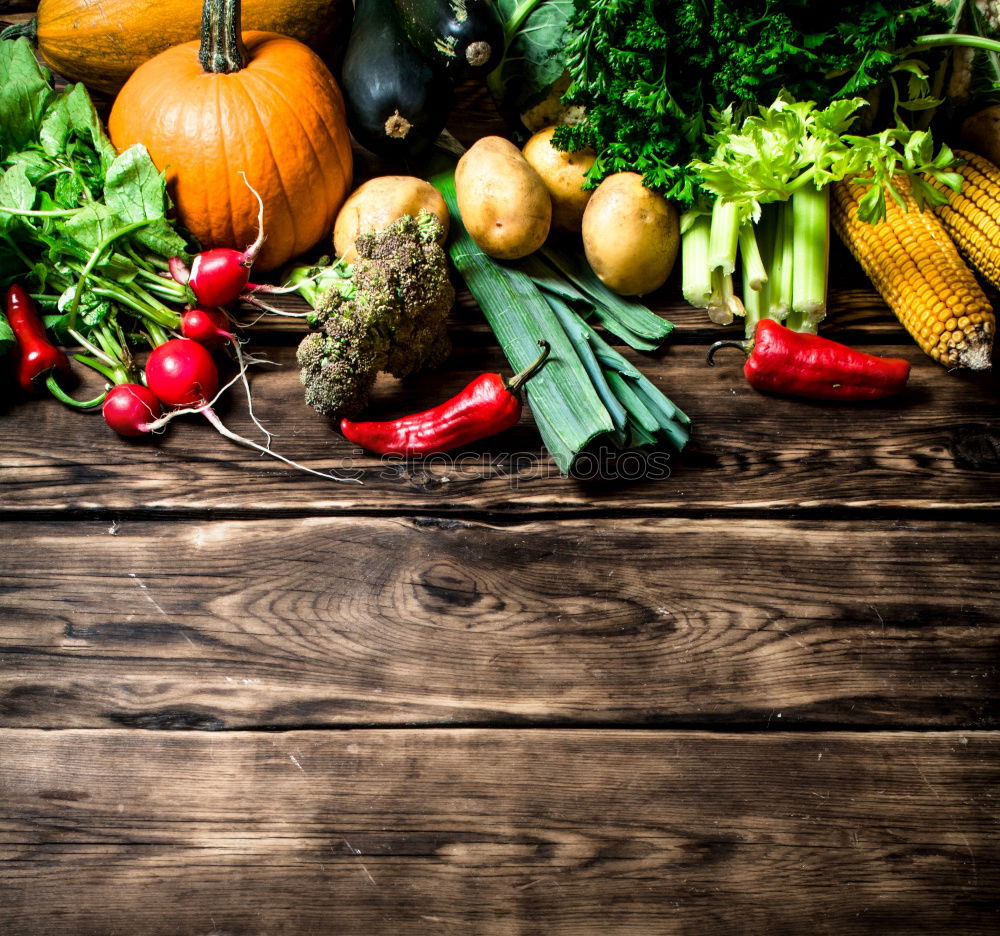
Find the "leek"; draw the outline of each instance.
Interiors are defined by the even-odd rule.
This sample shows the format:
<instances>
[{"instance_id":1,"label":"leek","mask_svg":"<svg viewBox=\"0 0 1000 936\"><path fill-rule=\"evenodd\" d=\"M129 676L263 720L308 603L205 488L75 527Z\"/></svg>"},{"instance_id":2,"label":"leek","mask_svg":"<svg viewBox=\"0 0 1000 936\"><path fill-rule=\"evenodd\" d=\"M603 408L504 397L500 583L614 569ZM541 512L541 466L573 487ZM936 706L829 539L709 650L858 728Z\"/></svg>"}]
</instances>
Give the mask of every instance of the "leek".
<instances>
[{"instance_id":1,"label":"leek","mask_svg":"<svg viewBox=\"0 0 1000 936\"><path fill-rule=\"evenodd\" d=\"M451 234L448 245L448 253L456 270L481 308L512 368L516 371L524 369L537 355L537 342L543 339L549 342L551 351L548 361L526 386L527 397L546 446L561 472L568 473L578 453L601 435L614 432L615 425L578 360L576 351L537 287L525 273L496 263L477 246L463 225L455 197L454 174L453 170L432 176L431 181L442 194L451 215Z\"/></svg>"},{"instance_id":2,"label":"leek","mask_svg":"<svg viewBox=\"0 0 1000 936\"><path fill-rule=\"evenodd\" d=\"M547 296L546 300L572 342L582 364L613 421L618 442L624 444L625 438L624 430L628 420L628 412L615 395L599 362L596 357L588 335L581 320L568 305L555 296Z\"/></svg>"},{"instance_id":3,"label":"leek","mask_svg":"<svg viewBox=\"0 0 1000 936\"><path fill-rule=\"evenodd\" d=\"M583 308L587 317L592 316L600 325L635 349L645 351L657 350L662 344L662 339L650 339L632 330L622 318L609 311L607 306L594 301L590 295L586 295L571 282L563 277L553 268L539 259L536 255L531 255L517 262L516 267L529 275L536 284L544 291L568 302L575 303L577 309ZM674 328L672 324L660 318L644 307L638 306L667 327L667 333Z\"/></svg>"},{"instance_id":4,"label":"leek","mask_svg":"<svg viewBox=\"0 0 1000 936\"><path fill-rule=\"evenodd\" d=\"M660 347L673 330L673 324L652 312L649 308L637 301L617 294L607 287L595 274L585 259L564 249L548 245L541 249L540 253L544 259L577 287L593 303L596 320L607 330L638 350L654 350Z\"/></svg>"},{"instance_id":5,"label":"leek","mask_svg":"<svg viewBox=\"0 0 1000 936\"><path fill-rule=\"evenodd\" d=\"M684 449L689 437L690 419L644 375L611 346L587 323L583 321L582 326L588 336L596 357L601 363L609 377L612 372L624 378L626 387L633 391L644 406L644 410L652 413L663 436L678 450ZM617 397L628 409L630 400Z\"/></svg>"}]
</instances>

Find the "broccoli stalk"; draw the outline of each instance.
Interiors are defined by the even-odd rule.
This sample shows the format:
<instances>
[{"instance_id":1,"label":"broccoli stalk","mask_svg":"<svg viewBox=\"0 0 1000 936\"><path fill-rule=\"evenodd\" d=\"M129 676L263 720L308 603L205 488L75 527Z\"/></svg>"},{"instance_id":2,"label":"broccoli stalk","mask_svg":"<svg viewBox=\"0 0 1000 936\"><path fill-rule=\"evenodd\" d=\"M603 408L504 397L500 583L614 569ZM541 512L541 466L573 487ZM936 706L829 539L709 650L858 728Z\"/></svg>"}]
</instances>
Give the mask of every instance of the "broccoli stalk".
<instances>
[{"instance_id":1,"label":"broccoli stalk","mask_svg":"<svg viewBox=\"0 0 1000 936\"><path fill-rule=\"evenodd\" d=\"M336 418L357 416L365 407L378 374L385 371L400 379L421 369L441 365L451 351L445 323L456 294L449 279L446 255L439 244L441 228L434 216L422 211L419 218L405 216L378 233L360 235L355 244L356 258L352 266L339 261L291 270L289 279L314 310L306 319L312 330L301 342L296 353L307 404Z\"/></svg>"}]
</instances>

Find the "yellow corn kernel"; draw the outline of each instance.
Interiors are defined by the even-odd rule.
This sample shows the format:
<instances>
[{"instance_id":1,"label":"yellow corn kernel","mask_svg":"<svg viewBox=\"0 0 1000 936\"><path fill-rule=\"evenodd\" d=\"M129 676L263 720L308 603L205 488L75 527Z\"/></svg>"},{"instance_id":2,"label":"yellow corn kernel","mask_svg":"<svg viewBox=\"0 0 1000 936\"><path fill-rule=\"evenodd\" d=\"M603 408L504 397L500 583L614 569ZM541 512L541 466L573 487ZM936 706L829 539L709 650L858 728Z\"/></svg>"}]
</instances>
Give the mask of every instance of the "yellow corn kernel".
<instances>
[{"instance_id":1,"label":"yellow corn kernel","mask_svg":"<svg viewBox=\"0 0 1000 936\"><path fill-rule=\"evenodd\" d=\"M867 187L844 181L832 185L831 209L833 225L894 314L927 354L947 367L990 368L995 319L990 302L948 234L941 219L931 211L918 211L904 176L895 181L906 202L906 211L888 197L886 219L874 226L857 218L857 207Z\"/></svg>"},{"instance_id":2,"label":"yellow corn kernel","mask_svg":"<svg viewBox=\"0 0 1000 936\"><path fill-rule=\"evenodd\" d=\"M963 176L963 184L957 193L941 183L928 179L937 189L947 196L948 203L934 209L962 255L993 287L1000 287L1000 168L984 158L968 151L957 150L956 155L965 162L955 170Z\"/></svg>"}]
</instances>

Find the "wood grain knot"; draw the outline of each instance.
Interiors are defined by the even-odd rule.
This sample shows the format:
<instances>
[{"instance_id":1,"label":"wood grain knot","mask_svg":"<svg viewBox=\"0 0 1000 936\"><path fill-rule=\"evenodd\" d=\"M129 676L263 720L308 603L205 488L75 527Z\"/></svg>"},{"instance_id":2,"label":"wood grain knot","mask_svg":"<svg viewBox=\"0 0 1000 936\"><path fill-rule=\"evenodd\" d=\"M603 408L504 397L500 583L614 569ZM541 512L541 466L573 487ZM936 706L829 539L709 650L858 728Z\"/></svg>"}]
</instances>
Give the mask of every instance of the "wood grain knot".
<instances>
[{"instance_id":1,"label":"wood grain knot","mask_svg":"<svg viewBox=\"0 0 1000 936\"><path fill-rule=\"evenodd\" d=\"M461 568L451 563L442 562L431 566L420 574L416 582L417 597L421 605L428 610L451 613L466 611L473 608L481 608L483 602L489 600L491 607L495 606L496 598L482 592L477 581Z\"/></svg>"},{"instance_id":2,"label":"wood grain knot","mask_svg":"<svg viewBox=\"0 0 1000 936\"><path fill-rule=\"evenodd\" d=\"M952 436L951 452L957 467L969 470L987 471L991 472L1000 471L1000 438L988 427L983 425L959 426Z\"/></svg>"}]
</instances>

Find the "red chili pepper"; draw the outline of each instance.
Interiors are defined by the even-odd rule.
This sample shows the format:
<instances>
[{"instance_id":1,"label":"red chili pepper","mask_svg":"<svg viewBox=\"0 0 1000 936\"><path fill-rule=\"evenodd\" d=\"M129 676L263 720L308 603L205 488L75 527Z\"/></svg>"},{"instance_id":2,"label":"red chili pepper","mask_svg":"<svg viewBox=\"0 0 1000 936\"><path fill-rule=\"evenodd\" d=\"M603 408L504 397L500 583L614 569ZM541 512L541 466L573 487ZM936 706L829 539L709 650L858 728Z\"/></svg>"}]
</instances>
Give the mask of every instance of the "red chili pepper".
<instances>
[{"instance_id":1,"label":"red chili pepper","mask_svg":"<svg viewBox=\"0 0 1000 936\"><path fill-rule=\"evenodd\" d=\"M751 386L758 390L822 400L876 400L896 394L903 389L910 372L910 362L897 358L880 358L851 348L821 336L793 331L773 320L765 319L758 321L753 342L718 341L708 349L707 362L712 365L715 351L724 346L737 346L749 353L743 371Z\"/></svg>"},{"instance_id":2,"label":"red chili pepper","mask_svg":"<svg viewBox=\"0 0 1000 936\"><path fill-rule=\"evenodd\" d=\"M388 422L354 422L344 419L341 423L341 432L348 441L378 454L403 456L447 451L500 432L516 424L522 412L521 386L539 370L548 356L550 348L548 342L538 341L543 351L536 361L507 382L500 374L488 373L477 377L456 396L432 409Z\"/></svg>"},{"instance_id":3,"label":"red chili pepper","mask_svg":"<svg viewBox=\"0 0 1000 936\"><path fill-rule=\"evenodd\" d=\"M55 369L66 372L70 369L69 360L63 352L51 344L33 301L23 286L16 284L9 287L6 296L6 312L8 321L16 339L16 350L18 362L18 382L23 389L30 392L35 389L34 381Z\"/></svg>"}]
</instances>

